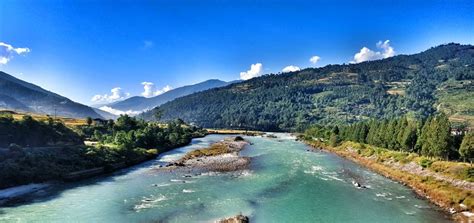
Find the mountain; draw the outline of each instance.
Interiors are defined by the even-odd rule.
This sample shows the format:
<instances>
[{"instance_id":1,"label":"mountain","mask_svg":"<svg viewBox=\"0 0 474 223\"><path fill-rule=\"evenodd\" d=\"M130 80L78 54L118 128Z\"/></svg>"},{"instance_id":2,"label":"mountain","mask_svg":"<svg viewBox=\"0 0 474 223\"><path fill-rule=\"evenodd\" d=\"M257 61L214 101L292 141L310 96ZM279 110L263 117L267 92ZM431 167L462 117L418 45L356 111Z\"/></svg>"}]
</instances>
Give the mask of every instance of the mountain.
<instances>
[{"instance_id":1,"label":"mountain","mask_svg":"<svg viewBox=\"0 0 474 223\"><path fill-rule=\"evenodd\" d=\"M123 111L141 111L148 110L167 102L175 99L181 97L194 93L214 88L222 87L230 84L238 82L238 81L227 82L215 79L209 80L192 85L185 86L174 89L157 96L149 98L138 96L132 97L122 101L113 103L105 106L118 110Z\"/></svg>"},{"instance_id":2,"label":"mountain","mask_svg":"<svg viewBox=\"0 0 474 223\"><path fill-rule=\"evenodd\" d=\"M442 111L448 114L451 120L463 124L474 125L474 46L451 43L439 46L417 54L409 55L400 55L385 59L354 64L330 65L320 68L310 68L294 72L279 74L269 74L225 87L209 90L182 97L162 105L157 109L161 110L163 121L178 118L204 127L227 128L241 128L271 131L296 131L301 130L313 124L334 124L351 123L370 118L385 118L396 117L407 114L413 117L423 118L437 111ZM153 110L142 115L147 119L153 119Z\"/></svg>"},{"instance_id":3,"label":"mountain","mask_svg":"<svg viewBox=\"0 0 474 223\"><path fill-rule=\"evenodd\" d=\"M0 109L17 110L28 112L55 115L65 117L83 118L87 117L98 118L104 118L90 107L74 102L67 98L46 90L40 87L16 78L4 72L0 71Z\"/></svg>"}]
</instances>

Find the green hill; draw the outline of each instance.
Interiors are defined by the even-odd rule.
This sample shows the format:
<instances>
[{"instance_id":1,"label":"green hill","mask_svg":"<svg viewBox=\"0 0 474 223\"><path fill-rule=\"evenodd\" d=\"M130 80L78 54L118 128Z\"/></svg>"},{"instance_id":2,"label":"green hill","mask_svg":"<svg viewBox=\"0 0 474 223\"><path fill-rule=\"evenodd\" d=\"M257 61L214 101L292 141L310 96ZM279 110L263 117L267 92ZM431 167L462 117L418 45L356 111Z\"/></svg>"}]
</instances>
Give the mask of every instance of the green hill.
<instances>
[{"instance_id":1,"label":"green hill","mask_svg":"<svg viewBox=\"0 0 474 223\"><path fill-rule=\"evenodd\" d=\"M161 105L158 109L162 111L162 119L167 120L178 118L204 127L221 128L245 128L272 131L294 131L303 129L312 124L350 123L370 118L384 118L397 117L407 114L411 116L424 117L438 110L446 112L453 121L474 125L474 99L472 91L474 84L474 46L451 43L432 48L424 52L412 55L401 55L386 59L355 64L331 65L320 68L310 68L295 72L280 74L270 74L224 87L192 94ZM153 119L154 110L143 114L146 118Z\"/></svg>"}]
</instances>

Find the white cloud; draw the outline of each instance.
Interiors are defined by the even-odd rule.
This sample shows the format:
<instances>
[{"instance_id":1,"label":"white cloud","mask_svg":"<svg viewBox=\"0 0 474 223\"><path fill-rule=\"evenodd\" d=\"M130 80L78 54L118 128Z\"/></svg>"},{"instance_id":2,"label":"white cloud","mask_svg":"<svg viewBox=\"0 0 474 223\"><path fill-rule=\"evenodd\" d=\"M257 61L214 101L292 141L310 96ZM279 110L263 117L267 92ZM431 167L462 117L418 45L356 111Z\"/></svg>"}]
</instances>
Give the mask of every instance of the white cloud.
<instances>
[{"instance_id":1,"label":"white cloud","mask_svg":"<svg viewBox=\"0 0 474 223\"><path fill-rule=\"evenodd\" d=\"M390 40L383 41L385 42L379 41L376 45L376 47L382 51L374 51L366 47L363 47L359 52L354 55L354 60L349 62L354 63L358 63L366 61L382 59L394 56L395 52L394 48L390 46Z\"/></svg>"},{"instance_id":2,"label":"white cloud","mask_svg":"<svg viewBox=\"0 0 474 223\"><path fill-rule=\"evenodd\" d=\"M256 77L260 76L262 72L263 68L263 67L262 63L255 63L257 64L252 64L250 70L249 70L245 72L241 72L240 74L240 78L243 80L247 80Z\"/></svg>"},{"instance_id":3,"label":"white cloud","mask_svg":"<svg viewBox=\"0 0 474 223\"><path fill-rule=\"evenodd\" d=\"M286 67L282 69L282 72L286 73L288 72L292 72L301 70L298 66L290 65L291 66L286 66Z\"/></svg>"},{"instance_id":4,"label":"white cloud","mask_svg":"<svg viewBox=\"0 0 474 223\"><path fill-rule=\"evenodd\" d=\"M151 82L142 82L142 84L144 88L144 92L140 93L143 95L141 96L148 97L153 97L154 95L154 84Z\"/></svg>"},{"instance_id":5,"label":"white cloud","mask_svg":"<svg viewBox=\"0 0 474 223\"><path fill-rule=\"evenodd\" d=\"M147 97L147 98L156 96L164 93L173 89L171 86L167 85L161 89L156 89L154 83L150 82L142 82L143 88L144 86L144 90L141 94L142 96Z\"/></svg>"},{"instance_id":6,"label":"white cloud","mask_svg":"<svg viewBox=\"0 0 474 223\"><path fill-rule=\"evenodd\" d=\"M131 94L123 92L121 88L120 87L116 87L116 88L111 89L111 94L97 95L93 96L91 100L92 102L99 103L109 103L125 99Z\"/></svg>"},{"instance_id":7,"label":"white cloud","mask_svg":"<svg viewBox=\"0 0 474 223\"><path fill-rule=\"evenodd\" d=\"M395 51L393 47L390 46L390 40L387 40L383 42L381 41L378 42L377 45L378 48L383 49L383 50L382 54L384 58L386 58L391 57L395 55Z\"/></svg>"},{"instance_id":8,"label":"white cloud","mask_svg":"<svg viewBox=\"0 0 474 223\"><path fill-rule=\"evenodd\" d=\"M315 55L316 56L312 56L309 60L312 64L316 64L321 58L320 57Z\"/></svg>"},{"instance_id":9,"label":"white cloud","mask_svg":"<svg viewBox=\"0 0 474 223\"><path fill-rule=\"evenodd\" d=\"M161 89L158 89L155 93L155 95L159 95L169 91L173 89L171 86L167 85Z\"/></svg>"},{"instance_id":10,"label":"white cloud","mask_svg":"<svg viewBox=\"0 0 474 223\"><path fill-rule=\"evenodd\" d=\"M139 114L144 111L131 111L133 110L124 111L112 108L112 107L107 106L103 106L99 108L101 110L118 116L120 115L124 115L126 114L130 116L134 116L139 115Z\"/></svg>"},{"instance_id":11,"label":"white cloud","mask_svg":"<svg viewBox=\"0 0 474 223\"><path fill-rule=\"evenodd\" d=\"M25 54L30 52L32 51L28 48L16 48L9 44L2 42L0 42L0 65L4 65L8 63L14 55L20 55Z\"/></svg>"}]
</instances>

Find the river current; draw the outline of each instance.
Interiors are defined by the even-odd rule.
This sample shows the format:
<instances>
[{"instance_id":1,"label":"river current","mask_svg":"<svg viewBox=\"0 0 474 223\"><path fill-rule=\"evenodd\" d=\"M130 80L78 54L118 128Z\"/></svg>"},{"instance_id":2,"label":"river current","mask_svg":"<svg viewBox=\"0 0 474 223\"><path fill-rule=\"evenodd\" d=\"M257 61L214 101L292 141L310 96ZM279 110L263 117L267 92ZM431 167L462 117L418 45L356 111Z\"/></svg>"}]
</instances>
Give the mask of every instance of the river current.
<instances>
[{"instance_id":1,"label":"river current","mask_svg":"<svg viewBox=\"0 0 474 223\"><path fill-rule=\"evenodd\" d=\"M397 223L406 222L449 222L444 214L439 211L427 201L416 197L410 189L330 153L308 151L309 147L286 134L276 134L277 138L246 137L252 144L242 151L242 155L251 157L251 165L248 170L226 173L209 172L190 176L182 173L157 171L153 168L179 158L189 151L207 146L228 136L212 135L193 140L192 144L166 153L154 160L117 172L112 175L94 178L79 182L52 186L33 195L26 201L7 207L0 207L0 222L191 222L209 222L241 213L250 217L251 222L389 222ZM354 180L369 188L359 189L352 184Z\"/></svg>"}]
</instances>

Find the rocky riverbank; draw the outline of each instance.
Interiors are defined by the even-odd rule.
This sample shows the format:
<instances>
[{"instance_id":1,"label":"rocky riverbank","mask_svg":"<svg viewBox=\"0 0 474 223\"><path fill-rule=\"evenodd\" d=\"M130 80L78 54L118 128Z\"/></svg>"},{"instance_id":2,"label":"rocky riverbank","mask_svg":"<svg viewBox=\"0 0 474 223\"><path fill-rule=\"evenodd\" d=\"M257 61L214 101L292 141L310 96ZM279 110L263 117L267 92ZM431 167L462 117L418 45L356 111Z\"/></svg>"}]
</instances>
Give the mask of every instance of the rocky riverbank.
<instances>
[{"instance_id":1,"label":"rocky riverbank","mask_svg":"<svg viewBox=\"0 0 474 223\"><path fill-rule=\"evenodd\" d=\"M428 170L413 162L405 163L392 159L386 159L379 157L375 154L365 156L364 146L361 148L355 148L360 144L346 144L336 147L332 147L318 141L304 141L317 150L324 150L338 155L342 157L353 161L363 166L413 189L416 194L427 199L438 206L451 215L454 220L458 222L469 223L474 222L474 198L473 185L474 183L457 179Z\"/></svg>"},{"instance_id":2,"label":"rocky riverbank","mask_svg":"<svg viewBox=\"0 0 474 223\"><path fill-rule=\"evenodd\" d=\"M182 158L174 162L172 162L163 167L158 168L164 170L195 170L225 172L246 169L250 163L250 158L240 156L239 153L249 143L239 136L235 137L229 137L220 142L215 143L209 147L204 149L195 150L188 153Z\"/></svg>"}]
</instances>

